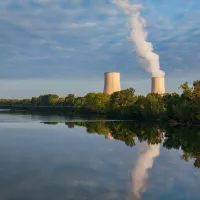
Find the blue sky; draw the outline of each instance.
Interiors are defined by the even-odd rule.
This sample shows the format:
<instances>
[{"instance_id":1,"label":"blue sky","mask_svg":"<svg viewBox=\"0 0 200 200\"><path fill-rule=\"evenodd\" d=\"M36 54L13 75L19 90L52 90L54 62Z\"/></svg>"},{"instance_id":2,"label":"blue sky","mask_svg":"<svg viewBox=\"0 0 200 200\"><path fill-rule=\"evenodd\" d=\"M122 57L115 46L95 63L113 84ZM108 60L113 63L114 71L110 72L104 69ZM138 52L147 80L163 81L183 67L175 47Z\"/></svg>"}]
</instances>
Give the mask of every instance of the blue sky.
<instances>
[{"instance_id":1,"label":"blue sky","mask_svg":"<svg viewBox=\"0 0 200 200\"><path fill-rule=\"evenodd\" d=\"M103 89L103 76L105 71L119 71L121 74L121 82L122 88L135 87L137 94L144 94L150 92L150 74L146 73L140 66L137 60L133 49L133 45L129 40L130 29L127 23L127 18L122 11L108 0L5 0L0 2L0 98L4 97L9 98L23 98L40 95L46 93L56 93L63 96L69 93L74 93L77 95L83 95L89 92L101 92ZM160 54L161 67L166 73L166 87L169 92L176 91L180 84L187 80L190 84L194 80L199 79L200 69L200 0L137 0L129 2L141 3L145 8L141 15L146 18L148 25L148 41L152 42L156 53Z\"/></svg>"}]
</instances>

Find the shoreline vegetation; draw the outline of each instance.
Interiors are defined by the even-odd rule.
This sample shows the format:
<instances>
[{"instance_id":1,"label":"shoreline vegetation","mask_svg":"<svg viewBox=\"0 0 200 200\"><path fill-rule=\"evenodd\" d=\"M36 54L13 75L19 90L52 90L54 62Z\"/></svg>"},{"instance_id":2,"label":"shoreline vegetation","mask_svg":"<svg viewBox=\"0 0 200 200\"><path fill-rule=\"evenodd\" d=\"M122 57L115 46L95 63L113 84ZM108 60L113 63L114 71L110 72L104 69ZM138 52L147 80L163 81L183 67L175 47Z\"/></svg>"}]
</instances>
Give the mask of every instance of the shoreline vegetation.
<instances>
[{"instance_id":1,"label":"shoreline vegetation","mask_svg":"<svg viewBox=\"0 0 200 200\"><path fill-rule=\"evenodd\" d=\"M0 108L15 110L22 110L34 112L43 112L65 114L73 113L84 114L99 114L108 117L113 117L116 119L123 119L142 121L167 121L173 125L183 124L192 125L200 125L200 80L194 81L193 87L189 87L187 82L186 82L180 86L181 94L176 93L166 94L162 96L157 94L148 94L145 96L135 95L135 91L132 87L118 92L116 92L111 95L100 93L89 93L83 97L77 97L73 94L69 94L65 97L60 97L55 94L48 94L37 97L33 97L30 99L24 99L20 100L16 99L0 99Z\"/></svg>"}]
</instances>

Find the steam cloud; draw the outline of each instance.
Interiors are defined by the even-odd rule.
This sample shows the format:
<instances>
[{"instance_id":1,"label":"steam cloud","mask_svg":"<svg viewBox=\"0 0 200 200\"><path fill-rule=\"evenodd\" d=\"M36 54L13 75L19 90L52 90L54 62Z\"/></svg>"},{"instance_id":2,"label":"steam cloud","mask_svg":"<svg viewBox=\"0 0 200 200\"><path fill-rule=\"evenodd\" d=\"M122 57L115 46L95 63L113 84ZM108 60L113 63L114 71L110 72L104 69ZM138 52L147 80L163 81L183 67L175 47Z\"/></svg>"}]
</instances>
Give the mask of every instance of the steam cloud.
<instances>
[{"instance_id":1,"label":"steam cloud","mask_svg":"<svg viewBox=\"0 0 200 200\"><path fill-rule=\"evenodd\" d=\"M151 73L153 77L164 77L165 75L164 70L163 72L160 68L159 55L153 52L153 48L152 43L148 42L147 41L147 36L148 34L145 28L147 24L145 19L141 17L140 12L140 10L144 7L140 4L136 4L130 5L128 0L113 0L113 2L123 9L130 19L130 25L132 30L131 33L131 40L134 42L136 51L138 56L145 63L144 67L147 72Z\"/></svg>"},{"instance_id":2,"label":"steam cloud","mask_svg":"<svg viewBox=\"0 0 200 200\"><path fill-rule=\"evenodd\" d=\"M160 155L160 144L156 145L152 145L148 146L146 150L141 154L137 161L135 169L132 171L133 187L133 191L132 191L135 198L140 199L141 194L145 189L145 182L148 177L148 172L147 170L153 167L154 162L154 158L155 158Z\"/></svg>"}]
</instances>

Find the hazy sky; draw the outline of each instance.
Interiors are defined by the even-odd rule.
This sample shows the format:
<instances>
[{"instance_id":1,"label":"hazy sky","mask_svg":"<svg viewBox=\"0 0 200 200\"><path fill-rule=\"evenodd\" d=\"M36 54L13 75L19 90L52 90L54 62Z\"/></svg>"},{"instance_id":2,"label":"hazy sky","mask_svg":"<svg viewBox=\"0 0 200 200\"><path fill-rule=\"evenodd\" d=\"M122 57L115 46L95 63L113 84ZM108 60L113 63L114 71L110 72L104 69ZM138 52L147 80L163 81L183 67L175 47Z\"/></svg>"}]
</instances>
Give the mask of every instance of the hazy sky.
<instances>
[{"instance_id":1,"label":"hazy sky","mask_svg":"<svg viewBox=\"0 0 200 200\"><path fill-rule=\"evenodd\" d=\"M69 93L74 93L77 95L83 95L90 91L99 92L103 91L103 76L105 71L117 71L121 72L121 82L122 88L135 87L137 94L144 94L150 91L150 75L143 70L138 63L133 49L133 45L129 40L130 29L127 23L127 18L122 11L108 0L2 0L0 3L0 98L5 97L15 97L19 98L35 96L46 93L56 93L63 96ZM191 84L193 80L200 79L200 0L138 0L133 2L140 2L145 8L141 15L148 21L148 41L152 42L156 53L160 54L161 67L166 73L166 87L169 92L176 91L180 84L187 80Z\"/></svg>"}]
</instances>

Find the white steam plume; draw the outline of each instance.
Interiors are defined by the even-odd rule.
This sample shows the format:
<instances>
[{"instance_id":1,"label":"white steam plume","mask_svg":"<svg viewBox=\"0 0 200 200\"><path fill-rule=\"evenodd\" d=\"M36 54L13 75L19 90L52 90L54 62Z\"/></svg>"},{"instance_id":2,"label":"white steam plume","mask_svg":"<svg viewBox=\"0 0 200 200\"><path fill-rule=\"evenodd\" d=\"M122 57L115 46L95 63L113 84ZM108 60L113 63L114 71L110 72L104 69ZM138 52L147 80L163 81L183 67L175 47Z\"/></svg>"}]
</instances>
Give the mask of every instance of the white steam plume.
<instances>
[{"instance_id":1,"label":"white steam plume","mask_svg":"<svg viewBox=\"0 0 200 200\"><path fill-rule=\"evenodd\" d=\"M113 0L113 2L123 9L130 19L130 25L132 30L131 33L131 40L135 43L135 47L138 57L145 61L145 65L144 67L146 71L151 73L153 77L161 77L165 76L165 75L164 71L160 70L159 55L153 52L153 48L152 43L148 42L147 41L147 36L148 34L145 28L147 24L145 19L141 17L140 12L140 10L144 7L140 4L136 4L130 5L128 0Z\"/></svg>"},{"instance_id":2,"label":"white steam plume","mask_svg":"<svg viewBox=\"0 0 200 200\"><path fill-rule=\"evenodd\" d=\"M141 193L144 192L145 188L145 182L148 177L148 172L147 170L153 167L154 162L154 158L155 158L160 155L160 144L156 145L152 145L148 146L146 150L140 155L137 161L135 169L132 171L133 187L133 191L132 191L135 198L140 199Z\"/></svg>"}]
</instances>

